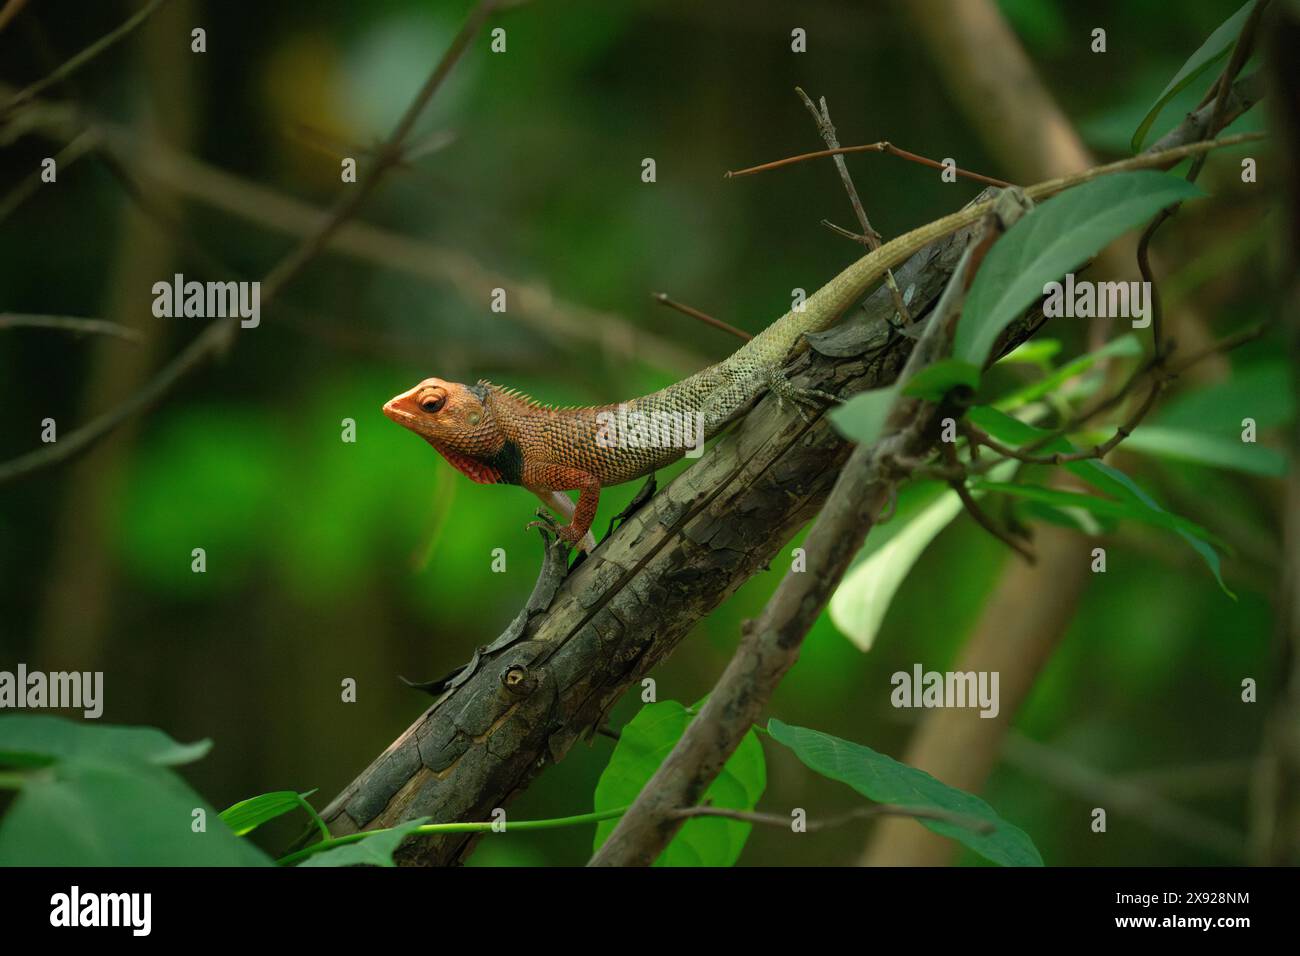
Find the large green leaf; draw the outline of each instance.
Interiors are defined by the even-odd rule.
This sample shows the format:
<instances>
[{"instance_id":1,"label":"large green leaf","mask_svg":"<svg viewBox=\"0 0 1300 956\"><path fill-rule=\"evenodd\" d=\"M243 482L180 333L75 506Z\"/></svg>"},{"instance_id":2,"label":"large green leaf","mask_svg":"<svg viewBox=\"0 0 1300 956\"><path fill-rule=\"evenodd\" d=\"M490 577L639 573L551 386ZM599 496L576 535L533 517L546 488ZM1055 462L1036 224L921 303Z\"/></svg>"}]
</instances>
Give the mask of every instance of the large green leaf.
<instances>
[{"instance_id":1,"label":"large green leaf","mask_svg":"<svg viewBox=\"0 0 1300 956\"><path fill-rule=\"evenodd\" d=\"M1139 451L1174 460L1236 470L1250 474L1275 477L1285 474L1287 467L1286 456L1279 450L1262 445L1198 431L1145 424L1125 440L1125 447L1132 451Z\"/></svg>"},{"instance_id":2,"label":"large green leaf","mask_svg":"<svg viewBox=\"0 0 1300 956\"><path fill-rule=\"evenodd\" d=\"M275 791L243 800L222 811L220 815L223 820L237 836L243 836L265 823L295 809L304 808L305 798L310 794L300 794L294 791Z\"/></svg>"},{"instance_id":3,"label":"large green leaf","mask_svg":"<svg viewBox=\"0 0 1300 956\"><path fill-rule=\"evenodd\" d=\"M1062 508L1080 508L1098 515L1115 518L1128 518L1172 531L1185 531L1198 537L1209 538L1209 532L1194 523L1164 511L1143 507L1133 501L1113 499L1026 483L985 481L976 479L971 486L986 492L1003 493Z\"/></svg>"},{"instance_id":4,"label":"large green leaf","mask_svg":"<svg viewBox=\"0 0 1300 956\"><path fill-rule=\"evenodd\" d=\"M363 839L314 854L301 862L298 867L338 867L360 865L383 867L394 867L393 854L405 838L415 829L428 821L429 817L421 817L404 822L394 827L377 832Z\"/></svg>"},{"instance_id":5,"label":"large green leaf","mask_svg":"<svg viewBox=\"0 0 1300 956\"><path fill-rule=\"evenodd\" d=\"M873 529L862 549L831 597L827 611L836 628L863 652L870 650L886 613L899 587L934 538L962 512L962 505L956 493L935 481L911 485L901 493L894 516L880 528ZM1007 462L996 466L990 472L990 478L1007 477L1014 471L1014 463Z\"/></svg>"},{"instance_id":6,"label":"large green leaf","mask_svg":"<svg viewBox=\"0 0 1300 956\"><path fill-rule=\"evenodd\" d=\"M205 740L189 744L180 744L158 729L83 722L50 715L15 715L0 716L0 765L17 766L36 766L50 764L62 759L90 756L107 763L130 760L161 766L172 766L190 763L203 757L211 748L211 741Z\"/></svg>"},{"instance_id":7,"label":"large green leaf","mask_svg":"<svg viewBox=\"0 0 1300 956\"><path fill-rule=\"evenodd\" d=\"M1064 464L1066 470L1117 500L1128 500L1160 515L1168 514L1150 495L1128 476L1116 468L1095 458ZM989 406L977 406L968 412L969 419L976 425L1005 443L1020 446L1036 441L1048 433ZM1235 600L1235 596L1223 580L1220 559L1210 536L1200 537L1191 529L1200 527L1189 522L1175 531L1203 558L1223 592ZM1058 438L1042 447L1040 453L1071 453L1078 450L1064 438Z\"/></svg>"},{"instance_id":8,"label":"large green leaf","mask_svg":"<svg viewBox=\"0 0 1300 956\"><path fill-rule=\"evenodd\" d=\"M218 817L218 813L174 773L165 768L137 761L109 762L82 755L27 774L16 799L0 823L0 866L265 866L273 862L255 846L236 836ZM202 810L206 832L194 832L195 810Z\"/></svg>"},{"instance_id":9,"label":"large green leaf","mask_svg":"<svg viewBox=\"0 0 1300 956\"><path fill-rule=\"evenodd\" d=\"M1021 219L994 244L975 275L959 321L954 344L954 357L981 369L995 341L1008 324L1042 295L1045 285L1072 271L1123 233L1152 217L1166 206L1203 194L1194 184L1168 174L1151 171L1135 171L1106 176L1081 185L1048 200Z\"/></svg>"},{"instance_id":10,"label":"large green leaf","mask_svg":"<svg viewBox=\"0 0 1300 956\"><path fill-rule=\"evenodd\" d=\"M663 701L645 705L625 727L595 790L594 809L599 812L631 804L686 730L693 716L677 701ZM730 866L739 858L752 824L718 818L696 818L687 821L655 862L655 866ZM751 728L706 793L702 802L712 806L749 811L754 809L766 786L766 769L761 745ZM617 819L598 823L592 849L599 849L616 825Z\"/></svg>"},{"instance_id":11,"label":"large green leaf","mask_svg":"<svg viewBox=\"0 0 1300 956\"><path fill-rule=\"evenodd\" d=\"M828 608L830 618L840 632L862 651L869 651L896 591L929 544L963 509L956 492L946 491L918 514L906 521L894 535L868 557L851 567L832 595Z\"/></svg>"},{"instance_id":12,"label":"large green leaf","mask_svg":"<svg viewBox=\"0 0 1300 956\"><path fill-rule=\"evenodd\" d=\"M1169 101L1199 76L1228 54L1237 38L1253 4L1253 0L1249 0L1240 9L1216 29L1182 66L1151 106L1132 136L1131 145L1134 154L1141 150L1152 124Z\"/></svg>"},{"instance_id":13,"label":"large green leaf","mask_svg":"<svg viewBox=\"0 0 1300 956\"><path fill-rule=\"evenodd\" d=\"M1043 861L1031 839L1021 830L1003 819L984 801L973 795L947 785L925 772L905 765L867 747L822 732L786 724L772 717L767 728L774 739L791 749L805 765L824 776L846 784L873 801L913 808L935 809L993 825L991 832L981 832L953 821L918 818L918 822L935 832L956 840L993 862L1013 866L1043 866Z\"/></svg>"},{"instance_id":14,"label":"large green leaf","mask_svg":"<svg viewBox=\"0 0 1300 956\"><path fill-rule=\"evenodd\" d=\"M1291 366L1287 361L1270 359L1241 366L1234 366L1230 377L1221 382L1188 390L1174 397L1156 411L1150 420L1152 424L1201 431L1240 439L1243 418L1252 418L1260 430L1279 427L1295 420L1295 410Z\"/></svg>"}]
</instances>

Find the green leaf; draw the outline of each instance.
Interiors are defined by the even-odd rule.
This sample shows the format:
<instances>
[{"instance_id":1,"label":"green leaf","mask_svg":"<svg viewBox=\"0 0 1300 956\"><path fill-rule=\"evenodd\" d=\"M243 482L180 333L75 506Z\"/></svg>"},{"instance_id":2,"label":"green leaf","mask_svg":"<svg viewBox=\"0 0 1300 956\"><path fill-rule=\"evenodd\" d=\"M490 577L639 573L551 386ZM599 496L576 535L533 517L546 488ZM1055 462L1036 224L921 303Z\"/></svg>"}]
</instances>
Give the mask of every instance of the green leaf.
<instances>
[{"instance_id":1,"label":"green leaf","mask_svg":"<svg viewBox=\"0 0 1300 956\"><path fill-rule=\"evenodd\" d=\"M907 381L903 390L904 395L918 397L931 401L937 401L954 388L963 386L973 389L979 385L980 369L969 363L953 359L945 359L927 366Z\"/></svg>"},{"instance_id":2,"label":"green leaf","mask_svg":"<svg viewBox=\"0 0 1300 956\"><path fill-rule=\"evenodd\" d=\"M1081 461L1068 463L1063 466L1066 470L1116 499L1129 500L1161 515L1168 514L1157 502L1128 476L1114 467L1094 458ZM979 406L968 411L968 418L976 425L1005 443L1021 446L1031 443L1048 433L989 406ZM1203 559L1214 575L1222 591L1235 601L1235 596L1223 580L1219 556L1210 542L1212 538L1200 538L1188 528L1181 528L1176 531ZM1051 442L1039 450L1043 453L1071 453L1078 450L1062 437Z\"/></svg>"},{"instance_id":3,"label":"green leaf","mask_svg":"<svg viewBox=\"0 0 1300 956\"><path fill-rule=\"evenodd\" d=\"M1114 489L1120 489L1153 511L1164 512L1159 504L1127 475L1112 466L1098 460L1090 460L1082 463L1090 466L1086 471L1081 469L1078 474L1088 474L1093 484L1104 489L1103 478ZM1220 559L1217 552L1208 539L1198 536L1187 530L1180 529L1178 533L1202 558L1213 573L1220 588L1228 597L1235 601L1237 596L1227 586L1222 576Z\"/></svg>"},{"instance_id":4,"label":"green leaf","mask_svg":"<svg viewBox=\"0 0 1300 956\"><path fill-rule=\"evenodd\" d=\"M999 360L999 364L1029 364L1042 368L1047 371L1051 370L1050 360L1062 349L1062 343L1059 339L1043 338L1036 338L1021 343Z\"/></svg>"},{"instance_id":5,"label":"green leaf","mask_svg":"<svg viewBox=\"0 0 1300 956\"><path fill-rule=\"evenodd\" d=\"M1099 361L1115 357L1134 357L1142 354L1142 347L1137 337L1130 333L1115 339L1095 350L1068 362L1038 381L1029 384L996 401L994 407L1000 410L1007 411L1021 407L1042 397L1062 386L1071 379L1088 371Z\"/></svg>"},{"instance_id":6,"label":"green leaf","mask_svg":"<svg viewBox=\"0 0 1300 956\"><path fill-rule=\"evenodd\" d=\"M1252 418L1260 430L1283 426L1294 420L1295 412L1290 363L1284 360L1263 360L1244 366L1235 366L1230 377L1222 382L1188 391L1173 398L1152 416L1151 422L1158 425L1197 430L1240 438L1243 418Z\"/></svg>"},{"instance_id":7,"label":"green leaf","mask_svg":"<svg viewBox=\"0 0 1300 956\"><path fill-rule=\"evenodd\" d=\"M1081 508L1094 514L1116 518L1129 518L1171 531L1184 531L1204 540L1212 538L1209 532L1192 522L1164 511L1144 507L1132 501L1120 501L1087 494L1062 490L1045 486L1020 483L977 480L972 482L972 487L982 491L1007 494L1063 508Z\"/></svg>"},{"instance_id":8,"label":"green leaf","mask_svg":"<svg viewBox=\"0 0 1300 956\"><path fill-rule=\"evenodd\" d=\"M101 762L135 761L161 766L175 766L192 762L204 756L211 749L211 741L205 740L189 744L178 743L159 729L84 722L49 715L8 715L0 718L0 766L34 766L47 765L63 759L92 756Z\"/></svg>"},{"instance_id":9,"label":"green leaf","mask_svg":"<svg viewBox=\"0 0 1300 956\"><path fill-rule=\"evenodd\" d=\"M897 393L896 386L865 392L854 396L828 413L834 427L846 438L858 444L869 445L878 440L884 428L890 408Z\"/></svg>"},{"instance_id":10,"label":"green leaf","mask_svg":"<svg viewBox=\"0 0 1300 956\"><path fill-rule=\"evenodd\" d=\"M169 769L142 762L103 762L81 754L29 774L0 825L0 866L266 866L273 862L255 846L237 836L217 819L216 811ZM194 832L195 811L202 811L206 831Z\"/></svg>"},{"instance_id":11,"label":"green leaf","mask_svg":"<svg viewBox=\"0 0 1300 956\"><path fill-rule=\"evenodd\" d=\"M1254 2L1247 2L1232 16L1217 28L1195 53L1187 60L1171 80L1149 109L1134 133L1130 144L1135 154L1142 149L1147 135L1152 125L1166 104L1183 89L1222 58L1226 56L1233 46Z\"/></svg>"},{"instance_id":12,"label":"green leaf","mask_svg":"<svg viewBox=\"0 0 1300 956\"><path fill-rule=\"evenodd\" d=\"M897 590L930 543L962 510L959 497L939 482L925 482L912 485L901 493L893 517L879 529L874 529L832 596L828 608L829 617L838 630L863 652L869 651ZM1015 463L1005 462L990 470L990 477L1008 476L1014 471Z\"/></svg>"},{"instance_id":13,"label":"green leaf","mask_svg":"<svg viewBox=\"0 0 1300 956\"><path fill-rule=\"evenodd\" d=\"M1144 424L1125 440L1125 449L1140 451L1170 459L1236 470L1250 474L1275 477L1285 474L1287 469L1286 456L1278 449L1202 432Z\"/></svg>"},{"instance_id":14,"label":"green leaf","mask_svg":"<svg viewBox=\"0 0 1300 956\"><path fill-rule=\"evenodd\" d=\"M663 701L645 705L625 727L595 790L594 809L599 812L631 804L686 730L693 716L677 701ZM658 866L730 866L738 859L753 825L744 822L717 818L697 818L688 820L654 864ZM711 806L753 811L766 786L766 769L761 745L751 728L701 800ZM617 819L599 822L593 842L593 852L603 844L616 825Z\"/></svg>"},{"instance_id":15,"label":"green leaf","mask_svg":"<svg viewBox=\"0 0 1300 956\"><path fill-rule=\"evenodd\" d=\"M325 850L308 857L300 863L298 867L338 867L360 865L383 867L394 867L393 854L406 837L418 827L429 821L427 816L406 821L389 829L376 832L361 840Z\"/></svg>"},{"instance_id":16,"label":"green leaf","mask_svg":"<svg viewBox=\"0 0 1300 956\"><path fill-rule=\"evenodd\" d=\"M870 650L895 593L921 555L933 540L963 509L957 493L949 490L942 493L934 502L908 521L886 542L868 557L851 567L834 592L829 603L829 616L839 631L863 652Z\"/></svg>"},{"instance_id":17,"label":"green leaf","mask_svg":"<svg viewBox=\"0 0 1300 956\"><path fill-rule=\"evenodd\" d=\"M907 766L867 747L813 730L786 724L772 717L767 725L771 736L794 752L804 764L821 775L846 784L872 801L915 808L936 809L991 824L992 832L981 833L952 821L918 818L918 822L933 831L956 840L993 862L1010 866L1043 866L1043 861L1031 839L1023 831L1004 820L984 801L973 795L947 785L927 773Z\"/></svg>"},{"instance_id":18,"label":"green leaf","mask_svg":"<svg viewBox=\"0 0 1300 956\"><path fill-rule=\"evenodd\" d=\"M1047 200L1019 221L993 245L973 280L957 329L954 350L955 358L982 367L995 341L1008 324L1043 294L1045 285L1076 268L1123 233L1155 215L1166 206L1203 194L1198 187L1180 178L1154 171L1135 171L1106 176L1071 189Z\"/></svg>"},{"instance_id":19,"label":"green leaf","mask_svg":"<svg viewBox=\"0 0 1300 956\"><path fill-rule=\"evenodd\" d=\"M305 799L310 793L299 794L294 791L276 791L249 798L235 804L221 812L220 816L237 836L243 836L265 823L295 809L301 808Z\"/></svg>"}]
</instances>

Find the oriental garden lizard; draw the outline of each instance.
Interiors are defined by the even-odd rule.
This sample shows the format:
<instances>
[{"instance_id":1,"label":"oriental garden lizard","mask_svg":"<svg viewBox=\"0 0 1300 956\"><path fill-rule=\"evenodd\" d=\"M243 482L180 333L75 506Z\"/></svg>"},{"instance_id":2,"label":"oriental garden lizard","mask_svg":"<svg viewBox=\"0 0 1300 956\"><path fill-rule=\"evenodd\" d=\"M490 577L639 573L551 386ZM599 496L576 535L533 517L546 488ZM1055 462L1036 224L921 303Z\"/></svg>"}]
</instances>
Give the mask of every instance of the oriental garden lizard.
<instances>
[{"instance_id":1,"label":"oriental garden lizard","mask_svg":"<svg viewBox=\"0 0 1300 956\"><path fill-rule=\"evenodd\" d=\"M384 415L425 439L455 468L477 483L522 485L571 523L558 529L562 540L589 552L595 544L589 531L602 487L643 477L672 462L746 412L754 400L768 389L796 404L816 404L836 397L795 387L784 377L783 366L802 347L804 334L828 328L892 269L932 242L978 221L993 209L996 199L971 205L892 240L854 262L804 302L802 309L790 311L724 360L659 391L618 404L577 407L550 407L517 392L482 380L472 386L429 377L384 404ZM1032 201L1113 172L1170 165L1187 155L1213 148L1219 143L1196 143L1161 152L1147 154L1034 185L1022 191ZM646 432L627 434L627 422L686 439L673 442L639 440ZM565 492L579 491L576 507Z\"/></svg>"}]
</instances>

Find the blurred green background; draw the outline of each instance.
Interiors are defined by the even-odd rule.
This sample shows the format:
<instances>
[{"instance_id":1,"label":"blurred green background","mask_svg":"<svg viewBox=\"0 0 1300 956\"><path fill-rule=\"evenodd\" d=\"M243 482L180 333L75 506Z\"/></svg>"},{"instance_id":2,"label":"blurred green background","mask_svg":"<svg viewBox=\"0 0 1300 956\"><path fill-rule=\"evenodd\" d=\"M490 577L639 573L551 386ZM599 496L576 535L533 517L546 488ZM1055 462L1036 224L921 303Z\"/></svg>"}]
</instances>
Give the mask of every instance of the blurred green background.
<instances>
[{"instance_id":1,"label":"blurred green background","mask_svg":"<svg viewBox=\"0 0 1300 956\"><path fill-rule=\"evenodd\" d=\"M217 807L265 790L318 788L322 806L427 705L396 679L440 676L502 630L526 598L540 562L527 491L473 485L379 412L383 401L426 376L506 382L551 403L607 402L654 389L733 350L735 341L651 302L658 290L754 332L786 310L792 287L815 288L852 259L854 248L818 223L854 224L842 187L829 162L727 181L723 171L822 147L794 86L827 98L844 144L885 140L995 176L1006 174L982 147L896 9L887 3L535 2L502 15L508 52L493 56L481 34L422 119L416 139L449 131L455 140L392 174L359 217L417 245L416 267L387 255L322 254L229 352L82 458L0 488L0 666L106 671L105 722L157 725L179 740L213 737L215 751L185 774ZM177 153L198 158L215 180L216 203L138 175L146 213L111 168L91 155L69 164L0 222L0 311L105 317L143 331L143 344L33 330L0 331L0 459L38 447L41 419L54 417L62 436L131 393L205 321L151 318L151 283L180 272L193 279L259 278L295 241L257 218L280 212L254 188L324 209L340 192L338 155L356 155L389 132L470 6L421 0L268 4L174 1L129 40L50 95L115 125L146 165ZM1017 721L1017 731L1118 779L1138 780L1245 838L1253 825L1247 791L1265 710L1238 702L1242 677L1270 680L1279 520L1278 482L1121 455L1116 460L1169 506L1229 541L1224 574L1240 601L1226 599L1191 551L1152 529L1124 529L1112 540L1110 570L1091 581L1080 612ZM773 703L773 714L901 756L915 715L889 707L891 672L950 667L1009 555L965 516L943 532L901 589L872 652L860 653L823 617ZM1001 5L1048 85L1100 157L1121 157L1138 118L1193 49L1240 3L1198 0L1171 11L1161 0L1079 4L1010 0ZM1211 162L1202 184L1236 196L1217 219L1191 209L1164 230L1159 248L1206 324L1221 334L1263 317L1270 278L1258 200L1242 191L1231 160ZM1205 846L1117 816L1104 838L1086 826L1097 798L1005 761L983 796L1058 865L1235 863ZM43 0L0 35L0 83L21 87L120 22L137 5ZM849 159L873 224L888 238L958 207L979 190L889 157ZM655 672L659 696L692 703L708 691L733 650L742 620L762 608L780 569L753 579ZM518 819L584 812L612 743L600 737L545 773L510 811ZM866 826L803 836L757 828L740 861L744 865L852 863L866 841ZM1274 429L1290 415L1278 343L1263 340L1184 388L1241 387L1268 404ZM837 812L860 800L769 745L768 807ZM471 862L579 864L590 855L590 827L485 840ZM62 144L35 131L0 151L0 185L13 189ZM490 312L483 271L504 277L511 311ZM596 530L634 494L632 484L605 492ZM1084 324L1062 320L1046 332L1080 352ZM1099 68L1087 33L1105 25L1111 49ZM790 53L791 26L809 30L809 53ZM192 27L207 29L207 53L188 52ZM340 680L358 681L357 703L340 703ZM207 549L207 573L190 572L194 547ZM357 443L342 443L340 421L356 419ZM657 183L640 181L644 157L657 160ZM507 572L492 573L492 549L507 549ZM620 726L638 705L629 697L612 716ZM1183 101L1156 125L1161 133L1190 105Z\"/></svg>"}]
</instances>

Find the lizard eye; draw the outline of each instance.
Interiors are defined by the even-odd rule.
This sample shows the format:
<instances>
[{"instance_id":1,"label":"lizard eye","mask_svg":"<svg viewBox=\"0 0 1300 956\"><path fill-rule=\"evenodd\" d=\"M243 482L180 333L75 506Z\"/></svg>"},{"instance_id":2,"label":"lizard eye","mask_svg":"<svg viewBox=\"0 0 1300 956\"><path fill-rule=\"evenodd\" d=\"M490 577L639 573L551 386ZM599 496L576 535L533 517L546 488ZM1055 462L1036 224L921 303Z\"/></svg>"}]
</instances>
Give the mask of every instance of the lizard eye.
<instances>
[{"instance_id":1,"label":"lizard eye","mask_svg":"<svg viewBox=\"0 0 1300 956\"><path fill-rule=\"evenodd\" d=\"M442 409L446 401L446 394L432 395L425 398L420 402L421 409L427 413L435 413Z\"/></svg>"}]
</instances>

